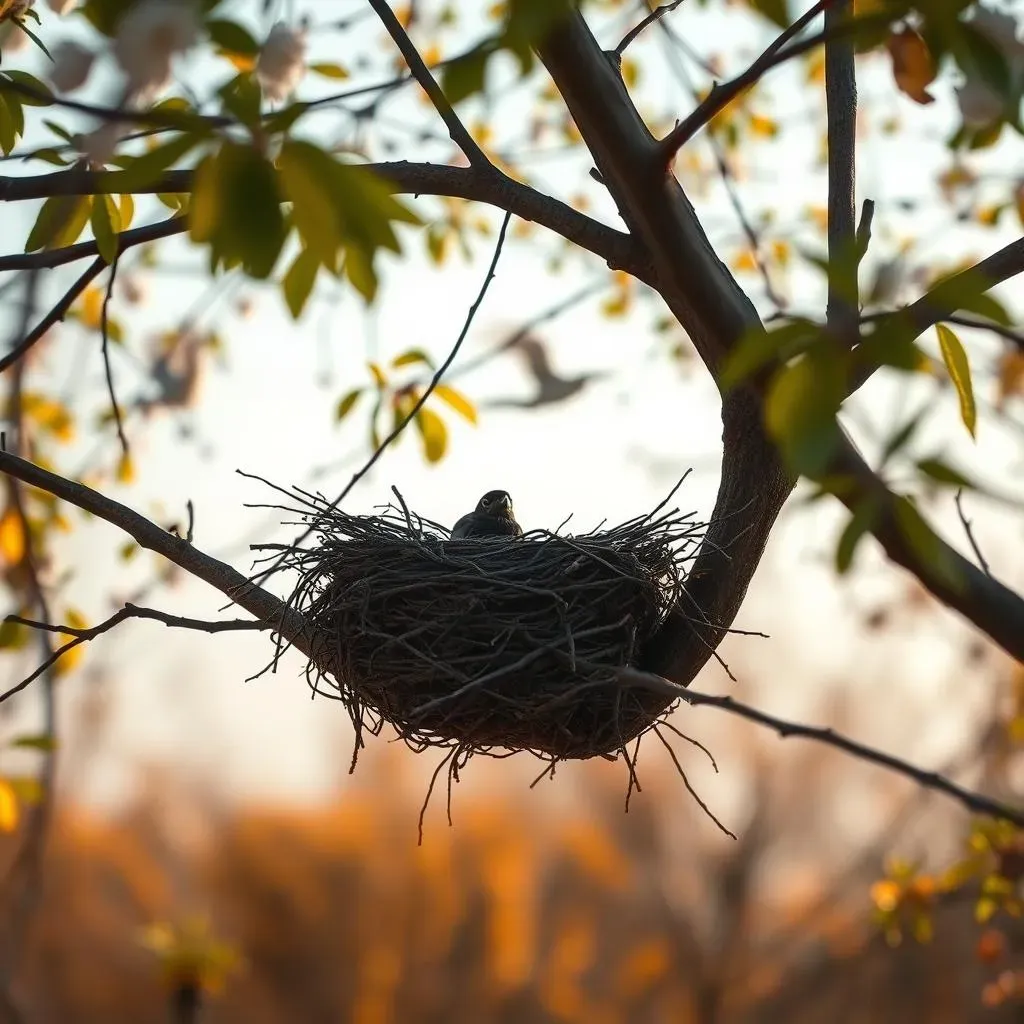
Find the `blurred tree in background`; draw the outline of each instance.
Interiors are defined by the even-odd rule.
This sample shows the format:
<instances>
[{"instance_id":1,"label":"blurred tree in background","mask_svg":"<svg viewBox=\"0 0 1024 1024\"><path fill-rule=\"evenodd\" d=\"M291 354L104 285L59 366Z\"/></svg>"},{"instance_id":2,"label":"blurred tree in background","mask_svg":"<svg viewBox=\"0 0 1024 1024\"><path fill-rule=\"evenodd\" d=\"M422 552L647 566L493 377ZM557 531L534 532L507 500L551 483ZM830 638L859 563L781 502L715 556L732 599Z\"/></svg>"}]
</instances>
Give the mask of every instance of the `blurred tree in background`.
<instances>
[{"instance_id":1,"label":"blurred tree in background","mask_svg":"<svg viewBox=\"0 0 1024 1024\"><path fill-rule=\"evenodd\" d=\"M245 299L219 319L208 311L240 286L274 292L296 321L346 295L369 305L397 302L422 259L441 267L501 257L497 214L511 215L508 242L565 279L564 301L553 309L524 309L524 324L484 359L517 354L536 386L524 409L570 402L595 375L560 376L537 325L588 302L633 334L656 335L665 365L704 364L722 395L723 482L690 589L708 624L667 631L658 671L686 686L713 654L735 617L779 513L800 479L811 501L836 500L849 511L833 559L844 574L867 538L1013 660L1024 658L1024 601L991 571L962 507L963 495L1014 505L1020 489L1003 465L1007 441L1020 451L1024 342L1009 280L1024 269L1020 3L949 0L761 0L648 4L624 0L311 4L242 0L0 0L0 197L5 213L0 288L7 312L0 369L6 381L0 557L13 611L0 640L20 682L6 693L38 693L46 708L42 730L10 737L10 748L38 751L40 773L0 777L0 826L12 835L0 954L0 1008L17 1020L12 990L29 924L38 916L37 955L22 979L44 1019L147 1019L143 947L130 946L131 896L83 906L68 929L59 909L88 898L73 862L143 891L157 870L150 850L119 872L111 843L148 841L145 820L108 827L62 819L46 854L57 746L54 685L110 622L90 625L64 595L75 566L60 564L57 539L80 524L73 505L125 528L129 537L108 559L131 562L145 546L162 555L156 586L181 569L236 597L239 577L192 545L192 524L145 521L75 485L131 491L140 441L161 417L175 417L189 444L203 379L244 343ZM348 918L388 842L347 854L364 836L353 805L316 820L223 819L210 843L223 859L196 901L213 906L248 961L227 1019L576 1019L965 1019L968 1006L1008 1007L1023 994L1020 952L1024 839L1012 821L980 821L941 865L892 862L885 877L867 860L845 883L872 895L881 939L934 942L888 962L859 931L854 910L793 929L808 944L827 921L848 960L808 953L796 975L744 944L759 824L717 868L717 891L742 893L718 915L743 937L706 939L681 908L663 906L664 892L610 896L623 872L610 867L598 893L548 903L528 956L549 967L521 984L512 939L483 964L479 936L510 925L472 882L454 895L467 909L418 908L409 887L388 916L375 888L366 932ZM366 353L364 376L338 392L335 421L360 425L372 461L411 426L429 463L441 462L454 444L453 417L476 424L488 409L458 384L458 342L443 362L407 340ZM1005 671L978 784L1021 822L1018 767L1024 717L1024 678ZM147 934L175 993L232 978L232 955L194 921L168 921ZM146 284L186 251L202 257L188 265L199 298L172 311L147 309ZM237 603L266 627L297 643L301 631L270 592L256 588ZM875 386L906 378L916 398L866 431ZM978 446L968 464L935 439L931 420L953 417ZM930 526L928 509L955 500L968 559ZM383 880L383 890L455 850L444 836ZM311 862L278 879L261 850L280 842ZM75 389L83 344L102 357L104 388ZM540 876L564 895L585 876L555 854ZM955 1000L937 976L974 946L977 959ZM138 898L146 921L172 914L173 900ZM708 52L692 45L690 25L723 40ZM622 845L650 839L632 817ZM472 873L500 869L471 849ZM493 994L504 969L516 998ZM111 976L85 966L100 949ZM320 980L288 989L300 969ZM613 948L607 930L635 928ZM297 916L285 939L280 907ZM62 627L35 631L16 617Z\"/></svg>"}]
</instances>

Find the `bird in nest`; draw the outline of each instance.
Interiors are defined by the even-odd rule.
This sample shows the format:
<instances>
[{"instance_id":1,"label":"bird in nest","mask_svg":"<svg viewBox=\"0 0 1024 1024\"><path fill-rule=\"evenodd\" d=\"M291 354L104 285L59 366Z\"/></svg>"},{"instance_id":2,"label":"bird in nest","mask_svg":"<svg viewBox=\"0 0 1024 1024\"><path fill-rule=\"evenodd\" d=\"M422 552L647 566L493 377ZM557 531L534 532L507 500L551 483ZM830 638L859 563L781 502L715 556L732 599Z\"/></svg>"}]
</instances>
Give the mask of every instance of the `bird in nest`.
<instances>
[{"instance_id":1,"label":"bird in nest","mask_svg":"<svg viewBox=\"0 0 1024 1024\"><path fill-rule=\"evenodd\" d=\"M451 539L471 539L487 537L522 537L523 531L515 518L510 496L505 490L492 490L483 495L473 511L461 517L455 524L451 532Z\"/></svg>"}]
</instances>

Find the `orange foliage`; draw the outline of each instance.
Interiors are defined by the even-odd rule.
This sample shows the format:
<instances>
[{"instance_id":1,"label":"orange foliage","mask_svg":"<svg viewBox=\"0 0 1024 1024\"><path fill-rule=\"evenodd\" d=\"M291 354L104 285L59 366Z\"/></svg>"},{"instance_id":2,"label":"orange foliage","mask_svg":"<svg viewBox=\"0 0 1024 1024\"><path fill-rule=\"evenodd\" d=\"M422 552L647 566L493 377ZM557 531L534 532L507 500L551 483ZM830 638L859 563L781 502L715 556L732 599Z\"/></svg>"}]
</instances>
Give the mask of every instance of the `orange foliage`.
<instances>
[{"instance_id":1,"label":"orange foliage","mask_svg":"<svg viewBox=\"0 0 1024 1024\"><path fill-rule=\"evenodd\" d=\"M868 883L874 864L830 895L827 883L807 883L814 896L791 908L761 884L776 840L751 826L740 844L704 843L695 821L670 843L661 809L681 813L669 790L648 783L627 816L601 765L587 773L590 808L552 814L540 798L530 803L493 793L458 804L452 829L432 807L421 848L416 846L415 807L401 797L406 787L376 768L373 787L354 786L320 809L254 808L208 813L205 836L188 834L158 791L113 821L66 809L57 817L48 856L44 900L16 988L28 1020L153 1024L165 1021L175 979L184 945L213 950L219 965L230 964L223 993L206 996L208 1024L349 1021L359 1024L416 1024L427 1021L622 1024L721 1022L1010 1021L1015 1008L1008 983L993 987L1013 963L1022 936L1004 928L981 948L968 914L944 918L927 948L909 942L891 951L869 923ZM0 837L0 859L10 853L11 840ZM938 918L947 910L938 902L929 908Z\"/></svg>"}]
</instances>

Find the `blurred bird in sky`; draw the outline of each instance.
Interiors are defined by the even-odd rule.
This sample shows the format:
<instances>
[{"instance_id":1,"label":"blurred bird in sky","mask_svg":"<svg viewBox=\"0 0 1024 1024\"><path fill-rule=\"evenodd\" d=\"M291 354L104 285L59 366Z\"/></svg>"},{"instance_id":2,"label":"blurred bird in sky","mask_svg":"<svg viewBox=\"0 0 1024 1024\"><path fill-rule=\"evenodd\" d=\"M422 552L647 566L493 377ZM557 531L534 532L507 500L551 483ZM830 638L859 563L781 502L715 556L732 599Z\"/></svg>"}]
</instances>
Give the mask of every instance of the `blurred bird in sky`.
<instances>
[{"instance_id":1,"label":"blurred bird in sky","mask_svg":"<svg viewBox=\"0 0 1024 1024\"><path fill-rule=\"evenodd\" d=\"M486 537L522 537L523 531L514 516L511 499L508 493L502 490L493 490L488 492L481 498L473 512L464 515L456 522L451 532L451 539L462 539Z\"/></svg>"},{"instance_id":2,"label":"blurred bird in sky","mask_svg":"<svg viewBox=\"0 0 1024 1024\"><path fill-rule=\"evenodd\" d=\"M578 394L590 382L605 375L596 371L571 377L562 376L553 370L545 344L532 334L522 333L516 336L505 346L505 350L519 354L525 364L525 368L536 385L535 393L527 399L502 398L490 400L480 403L483 407L531 409L562 402Z\"/></svg>"}]
</instances>

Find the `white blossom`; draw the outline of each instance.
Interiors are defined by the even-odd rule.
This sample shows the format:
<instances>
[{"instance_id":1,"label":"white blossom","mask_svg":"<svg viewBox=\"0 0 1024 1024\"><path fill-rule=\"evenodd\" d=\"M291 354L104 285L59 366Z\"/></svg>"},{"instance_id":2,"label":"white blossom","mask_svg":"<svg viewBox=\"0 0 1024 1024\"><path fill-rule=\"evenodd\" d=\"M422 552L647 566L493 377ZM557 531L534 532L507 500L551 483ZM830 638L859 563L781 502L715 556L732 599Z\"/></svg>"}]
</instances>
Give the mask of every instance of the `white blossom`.
<instances>
[{"instance_id":1,"label":"white blossom","mask_svg":"<svg viewBox=\"0 0 1024 1024\"><path fill-rule=\"evenodd\" d=\"M96 55L90 50L70 40L59 44L53 51L53 64L50 74L50 81L59 92L72 92L84 85L88 78Z\"/></svg>"},{"instance_id":2,"label":"white blossom","mask_svg":"<svg viewBox=\"0 0 1024 1024\"><path fill-rule=\"evenodd\" d=\"M113 46L114 56L128 78L128 91L132 98L144 102L150 101L172 83L172 61L175 56L190 49L198 40L200 26L194 5L190 0L140 0L123 17L118 26Z\"/></svg>"},{"instance_id":3,"label":"white blossom","mask_svg":"<svg viewBox=\"0 0 1024 1024\"><path fill-rule=\"evenodd\" d=\"M91 132L77 137L76 141L79 151L92 164L100 167L109 163L115 152L118 144L125 133L126 129L122 123L115 121L107 121Z\"/></svg>"},{"instance_id":4,"label":"white blossom","mask_svg":"<svg viewBox=\"0 0 1024 1024\"><path fill-rule=\"evenodd\" d=\"M57 14L62 16L68 13L78 5L79 0L47 0L48 7Z\"/></svg>"},{"instance_id":5,"label":"white blossom","mask_svg":"<svg viewBox=\"0 0 1024 1024\"><path fill-rule=\"evenodd\" d=\"M272 28L261 49L256 65L256 73L265 95L272 102L281 101L295 91L305 72L306 33L304 29L293 29L279 21Z\"/></svg>"}]
</instances>

